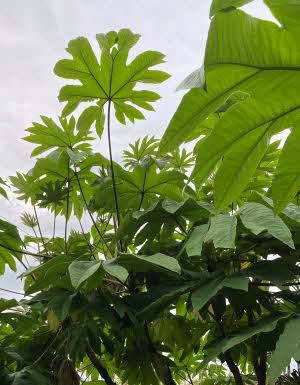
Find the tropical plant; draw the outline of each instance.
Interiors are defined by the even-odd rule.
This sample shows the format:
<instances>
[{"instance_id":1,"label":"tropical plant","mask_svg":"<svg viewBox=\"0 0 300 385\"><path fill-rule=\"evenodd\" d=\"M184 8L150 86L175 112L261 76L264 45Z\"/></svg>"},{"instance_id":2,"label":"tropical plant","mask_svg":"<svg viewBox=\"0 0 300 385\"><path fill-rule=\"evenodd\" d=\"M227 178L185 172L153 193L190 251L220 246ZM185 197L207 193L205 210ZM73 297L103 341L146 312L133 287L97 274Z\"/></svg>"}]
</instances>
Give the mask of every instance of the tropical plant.
<instances>
[{"instance_id":1,"label":"tropical plant","mask_svg":"<svg viewBox=\"0 0 300 385\"><path fill-rule=\"evenodd\" d=\"M214 0L211 9L212 19L203 66L187 78L178 88L188 89L161 140L147 136L130 145L123 155L124 167L113 160L112 144L114 125L145 118L140 109L153 110L152 103L160 98L154 91L134 89L138 83L155 84L168 80L169 74L151 67L163 63L164 54L154 51L143 52L128 64L128 53L141 37L126 29L96 35L101 52L99 61L88 40L82 36L70 42L67 49L72 58L60 60L55 66L54 73L62 78L79 81L80 85L64 85L60 91L59 100L67 103L57 121L45 116L28 128L25 140L35 145L31 155L37 159L29 172L9 177L15 196L31 206L34 214L24 213L20 219L33 233L22 238L16 225L0 219L0 275L8 267L16 272L18 260L23 266L24 300L0 299L0 379L2 385L91 385L260 384L288 383L292 378L282 375L292 359L300 360L299 336L300 324L300 263L299 148L298 131L300 66L299 27L300 3L289 1L264 0L282 26L255 18L237 8L252 0ZM106 119L109 159L96 151L93 140L96 135L101 139ZM43 232L39 219L40 208L48 210L53 227ZM273 136L290 127L291 133L282 149ZM198 140L192 152L178 146ZM57 216L65 219L63 232L56 228ZM4 181L0 178L0 194L7 198ZM77 115L79 105L86 107Z\"/></svg>"}]
</instances>

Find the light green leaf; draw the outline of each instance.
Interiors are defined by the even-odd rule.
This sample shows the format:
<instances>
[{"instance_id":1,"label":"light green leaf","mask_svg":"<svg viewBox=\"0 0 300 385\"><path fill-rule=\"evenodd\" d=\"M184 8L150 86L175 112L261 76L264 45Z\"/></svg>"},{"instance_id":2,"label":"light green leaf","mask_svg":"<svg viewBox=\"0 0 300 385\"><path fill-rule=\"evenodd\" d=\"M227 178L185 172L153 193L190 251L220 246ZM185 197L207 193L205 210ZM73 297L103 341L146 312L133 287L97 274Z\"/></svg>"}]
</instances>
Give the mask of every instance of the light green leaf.
<instances>
[{"instance_id":1,"label":"light green leaf","mask_svg":"<svg viewBox=\"0 0 300 385\"><path fill-rule=\"evenodd\" d=\"M215 248L234 248L235 246L236 228L237 224L237 220L235 216L231 216L228 214L220 214L215 216L211 217L211 222L209 230L205 238L205 241L212 240L214 244Z\"/></svg>"},{"instance_id":2,"label":"light green leaf","mask_svg":"<svg viewBox=\"0 0 300 385\"><path fill-rule=\"evenodd\" d=\"M42 115L41 118L43 123L39 123L33 122L31 127L25 130L30 134L22 139L28 142L33 143L38 145L33 151L31 155L33 157L41 154L49 150L62 151L72 147L73 151L75 148L86 151L90 151L91 147L90 141L94 139L90 136L90 125L88 123L81 123L81 131L75 133L75 120L73 116L68 120L64 118L59 118L61 127L56 124L52 119Z\"/></svg>"},{"instance_id":3,"label":"light green leaf","mask_svg":"<svg viewBox=\"0 0 300 385\"><path fill-rule=\"evenodd\" d=\"M291 233L289 229L285 224L280 217L276 216L271 209L261 204L252 202L246 204L240 209L239 213L242 221L245 227L252 231L256 236L263 231L266 230L273 236L289 246L289 247L294 248L294 244Z\"/></svg>"},{"instance_id":4,"label":"light green leaf","mask_svg":"<svg viewBox=\"0 0 300 385\"><path fill-rule=\"evenodd\" d=\"M292 32L296 33L299 32L300 9L300 5L298 0L287 0L283 1L277 0L264 0L264 2L270 9L275 18L286 28Z\"/></svg>"},{"instance_id":5,"label":"light green leaf","mask_svg":"<svg viewBox=\"0 0 300 385\"><path fill-rule=\"evenodd\" d=\"M101 261L73 261L68 268L71 281L75 289L78 289L80 285L94 274L101 266Z\"/></svg>"},{"instance_id":6,"label":"light green leaf","mask_svg":"<svg viewBox=\"0 0 300 385\"><path fill-rule=\"evenodd\" d=\"M278 342L277 340L276 348L271 357L270 363L270 367L268 373L268 384L273 385L279 376L283 373L285 369L290 363L291 359L295 357L295 354L299 356L300 348L300 341L299 337L300 327L300 317L294 317L289 320L286 324L283 332L280 336Z\"/></svg>"},{"instance_id":7,"label":"light green leaf","mask_svg":"<svg viewBox=\"0 0 300 385\"><path fill-rule=\"evenodd\" d=\"M185 245L187 254L189 256L201 256L202 250L202 246L208 231L208 225L206 224L195 227L191 234L191 235Z\"/></svg>"},{"instance_id":8,"label":"light green leaf","mask_svg":"<svg viewBox=\"0 0 300 385\"><path fill-rule=\"evenodd\" d=\"M79 37L69 42L67 51L72 55L72 59L59 60L54 69L55 74L63 78L78 80L82 85L65 85L60 91L59 100L68 102L72 106L78 102L94 100L102 108L108 100L113 102L117 119L124 124L127 117L133 122L137 119L144 119L143 114L128 102L147 110L153 110L151 103L159 99L159 95L153 92L142 90L133 91L136 83L161 83L170 77L165 72L148 69L164 62L164 55L155 51L147 51L138 55L131 63L127 64L128 55L131 48L138 42L140 35L134 34L128 29L122 29L118 32L111 31L106 34L100 34L96 36L101 51L100 64L87 38ZM86 122L93 122L97 107L93 106L84 111L80 123ZM65 113L73 108L69 107Z\"/></svg>"},{"instance_id":9,"label":"light green leaf","mask_svg":"<svg viewBox=\"0 0 300 385\"><path fill-rule=\"evenodd\" d=\"M224 158L219 168L215 178L215 202L216 210L219 211L226 207L236 200L247 186L249 181L254 174L268 147L269 135L269 125L263 125L258 129L243 137L231 146L231 150Z\"/></svg>"}]
</instances>

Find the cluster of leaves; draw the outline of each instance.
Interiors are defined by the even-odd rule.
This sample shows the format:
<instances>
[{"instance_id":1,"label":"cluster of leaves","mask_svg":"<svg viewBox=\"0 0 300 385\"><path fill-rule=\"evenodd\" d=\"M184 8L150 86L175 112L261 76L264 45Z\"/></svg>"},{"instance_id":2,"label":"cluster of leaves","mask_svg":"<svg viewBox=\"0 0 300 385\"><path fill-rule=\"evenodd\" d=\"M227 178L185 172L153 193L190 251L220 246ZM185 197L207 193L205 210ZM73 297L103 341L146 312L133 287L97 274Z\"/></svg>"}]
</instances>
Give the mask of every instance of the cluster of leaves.
<instances>
[{"instance_id":1,"label":"cluster of leaves","mask_svg":"<svg viewBox=\"0 0 300 385\"><path fill-rule=\"evenodd\" d=\"M297 18L300 13L300 4L264 0L283 27L254 18L236 8L252 0L214 0L211 9L212 19L203 67L188 77L179 88L190 88L170 122L161 141L147 136L130 145L124 153L123 165L112 161L111 140L113 106L116 120L123 124L145 118L139 109L153 110L152 103L160 97L155 92L134 89L137 83L160 83L170 77L163 71L148 69L163 62L163 54L147 50L127 65L130 50L140 37L127 29L96 35L101 52L100 62L86 38L80 37L70 42L67 49L73 58L58 61L54 71L58 76L79 81L81 85L64 85L58 99L67 102L58 123L45 116L27 130L26 140L36 145L32 153L37 159L33 168L26 174L19 173L9 178L19 200L32 204L35 215L25 214L20 219L34 234L21 239L16 226L0 220L0 274L4 274L6 265L15 271L17 259L23 264L24 300L0 300L0 380L3 385L75 385L126 384L130 385L219 384L273 384L293 359L299 360L300 297L299 293L300 261L300 207L297 200L299 174L297 124L299 108L298 84L300 63ZM102 137L106 115L110 159L94 151L92 144L95 135ZM37 213L41 207L53 213L53 228L43 235ZM283 149L272 137L287 128L293 130ZM81 103L89 103L77 120L71 115ZM178 147L198 138L193 153ZM56 216L64 217L65 222L63 235L56 228ZM71 230L78 220L80 231ZM82 217L91 224L82 226ZM7 199L5 191L1 186L0 193Z\"/></svg>"}]
</instances>

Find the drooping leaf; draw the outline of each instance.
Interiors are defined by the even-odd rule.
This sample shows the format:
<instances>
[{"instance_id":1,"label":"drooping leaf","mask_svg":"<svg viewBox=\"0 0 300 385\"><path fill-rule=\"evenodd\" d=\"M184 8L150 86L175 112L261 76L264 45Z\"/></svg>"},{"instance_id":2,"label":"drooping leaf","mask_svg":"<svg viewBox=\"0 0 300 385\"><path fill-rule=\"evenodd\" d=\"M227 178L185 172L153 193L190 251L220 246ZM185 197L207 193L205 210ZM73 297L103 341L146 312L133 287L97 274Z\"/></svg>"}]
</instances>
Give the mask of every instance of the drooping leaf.
<instances>
[{"instance_id":1,"label":"drooping leaf","mask_svg":"<svg viewBox=\"0 0 300 385\"><path fill-rule=\"evenodd\" d=\"M280 336L278 342L277 340L276 348L271 357L270 363L270 367L268 373L268 382L273 385L277 379L283 372L290 363L291 359L299 357L300 351L300 342L298 337L300 328L300 317L294 317L289 320L286 324L283 332Z\"/></svg>"},{"instance_id":2,"label":"drooping leaf","mask_svg":"<svg viewBox=\"0 0 300 385\"><path fill-rule=\"evenodd\" d=\"M209 230L205 237L205 241L212 240L214 244L215 248L235 248L235 242L237 221L236 217L226 214L219 214L211 218L211 222Z\"/></svg>"},{"instance_id":3,"label":"drooping leaf","mask_svg":"<svg viewBox=\"0 0 300 385\"><path fill-rule=\"evenodd\" d=\"M207 234L208 229L208 225L206 224L195 227L188 240L185 245L187 254L189 256L201 256L203 243Z\"/></svg>"},{"instance_id":4,"label":"drooping leaf","mask_svg":"<svg viewBox=\"0 0 300 385\"><path fill-rule=\"evenodd\" d=\"M141 272L155 271L158 272L167 272L169 271L180 275L181 270L180 266L178 262L175 258L159 253L151 256L144 256L129 254L121 254L117 259L112 261L117 261L121 266L125 267L128 271Z\"/></svg>"},{"instance_id":5,"label":"drooping leaf","mask_svg":"<svg viewBox=\"0 0 300 385\"><path fill-rule=\"evenodd\" d=\"M93 275L101 266L101 262L99 261L75 261L70 264L69 269L70 278L73 286L76 289L85 281Z\"/></svg>"},{"instance_id":6,"label":"drooping leaf","mask_svg":"<svg viewBox=\"0 0 300 385\"><path fill-rule=\"evenodd\" d=\"M257 334L264 332L269 332L273 330L276 326L277 322L281 319L287 316L286 314L281 314L277 315L271 315L261 319L252 326L244 327L236 331L230 335L210 345L208 353L205 358L200 364L199 368L203 368L211 361L220 354L225 352L235 346Z\"/></svg>"},{"instance_id":7,"label":"drooping leaf","mask_svg":"<svg viewBox=\"0 0 300 385\"><path fill-rule=\"evenodd\" d=\"M224 286L229 287L234 289L248 291L248 285L249 279L239 275L233 275L225 277L221 276L211 281L206 283L192 293L191 299L194 310L201 310L203 306L213 298Z\"/></svg>"},{"instance_id":8,"label":"drooping leaf","mask_svg":"<svg viewBox=\"0 0 300 385\"><path fill-rule=\"evenodd\" d=\"M288 245L289 247L294 248L294 244L291 233L289 229L285 224L280 217L276 216L271 209L261 204L252 202L246 204L240 209L239 213L242 221L245 227L249 229L256 235L266 230L273 236Z\"/></svg>"}]
</instances>

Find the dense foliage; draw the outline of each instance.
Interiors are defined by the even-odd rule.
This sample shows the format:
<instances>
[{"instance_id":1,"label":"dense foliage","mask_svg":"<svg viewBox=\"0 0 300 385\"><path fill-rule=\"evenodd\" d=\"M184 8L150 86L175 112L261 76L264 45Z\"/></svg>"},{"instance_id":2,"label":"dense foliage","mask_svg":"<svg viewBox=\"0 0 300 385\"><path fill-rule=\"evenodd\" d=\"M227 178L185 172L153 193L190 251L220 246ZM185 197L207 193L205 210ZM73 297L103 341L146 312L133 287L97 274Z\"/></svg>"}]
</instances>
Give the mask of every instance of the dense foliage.
<instances>
[{"instance_id":1,"label":"dense foliage","mask_svg":"<svg viewBox=\"0 0 300 385\"><path fill-rule=\"evenodd\" d=\"M163 63L164 55L155 51L145 51L128 63L129 52L141 37L125 29L95 36L101 52L99 61L89 41L84 36L71 41L66 50L72 57L58 61L54 69L56 76L71 80L60 90L59 101L67 102L57 120L44 116L26 130L25 140L35 145L31 156L36 158L34 167L26 174L18 173L9 180L17 198L32 205L32 213L23 213L22 221L33 233L22 238L14 224L0 220L0 273L4 275L7 267L15 271L22 263L25 298L21 301L0 299L0 385L93 385L256 384L293 383L300 380L297 371L290 376L282 375L292 358L300 361L299 333L300 327L300 208L298 201L300 186L300 119L300 56L299 31L300 2L293 0L263 0L281 25L257 19L236 8L252 0L214 0L211 9L211 23L203 66L182 82L178 89L188 89L161 139L146 136L129 145L123 156L123 164L114 162L111 139L116 124L143 119L142 109L153 111L152 104L160 98L156 92L141 89L141 84L158 84L168 79L169 74L151 67ZM106 125L110 159L105 158L92 144L95 137L102 137ZM39 220L39 208L47 208L54 227L43 234ZM283 147L273 137L286 129L292 130ZM58 234L55 221L58 216L65 218L64 234ZM0 193L6 200L9 183L0 178ZM196 141L193 152L179 146ZM85 228L80 220L89 218L90 228ZM71 230L76 220L82 231Z\"/></svg>"}]
</instances>

